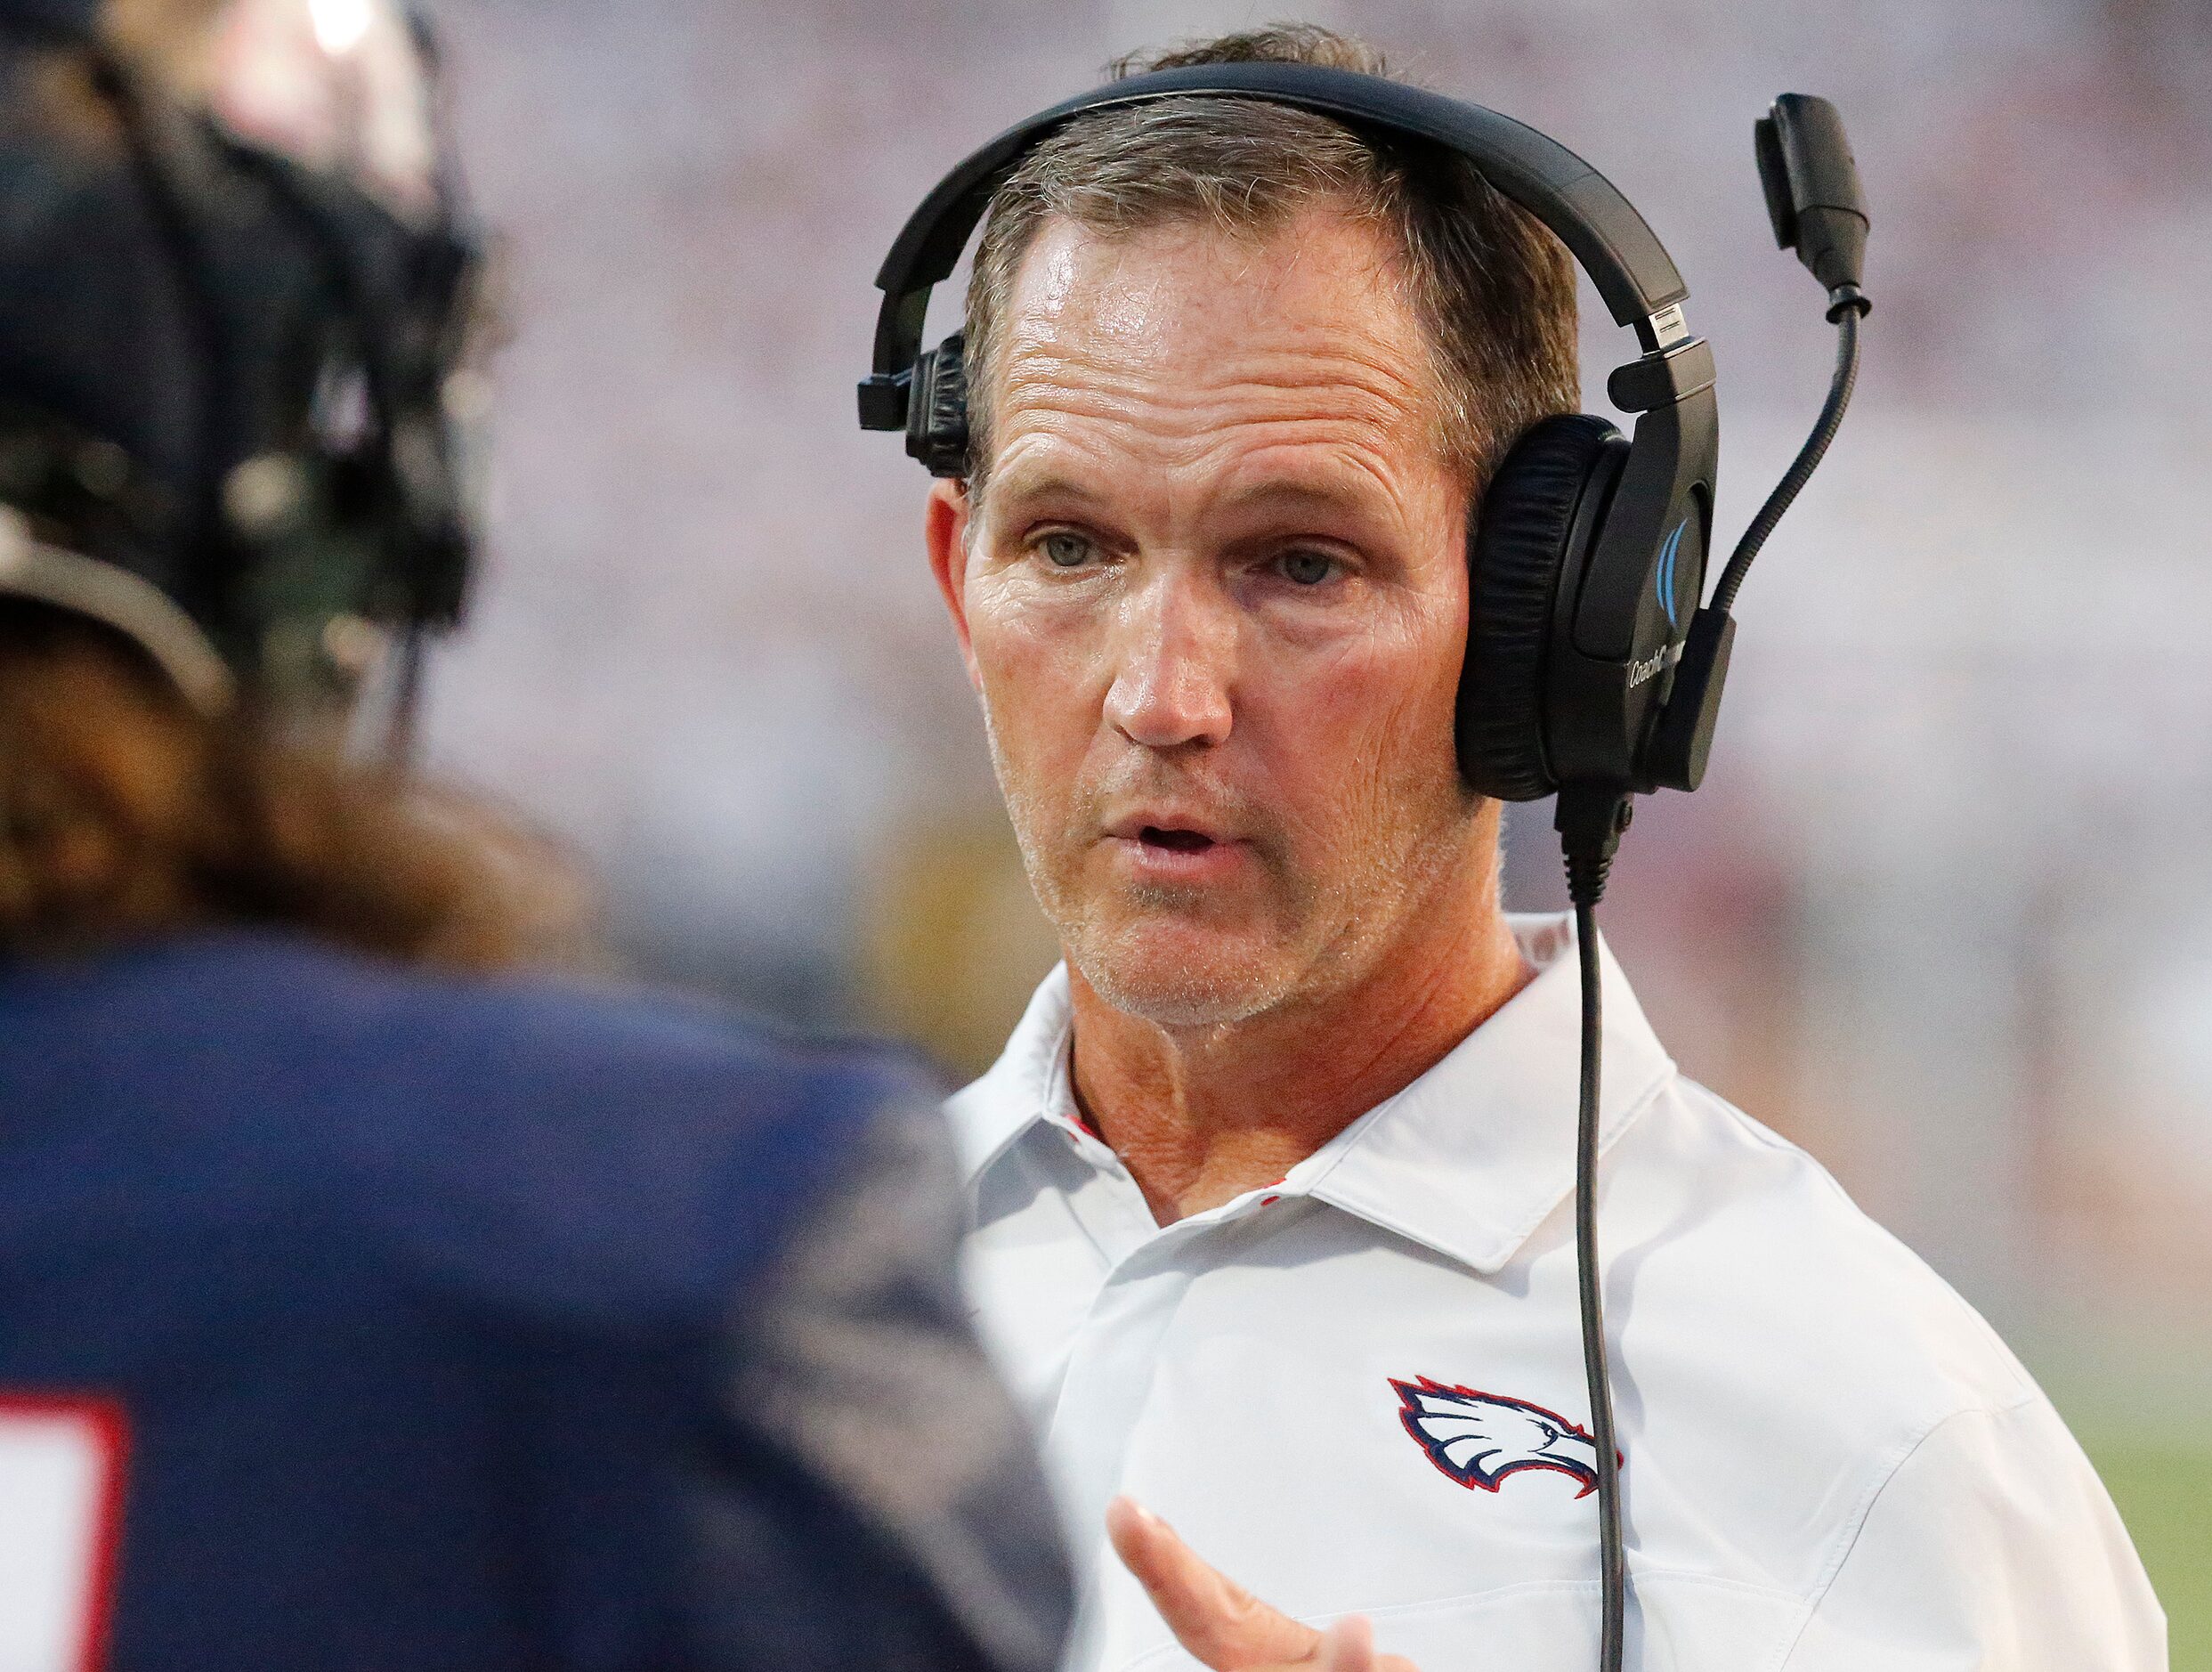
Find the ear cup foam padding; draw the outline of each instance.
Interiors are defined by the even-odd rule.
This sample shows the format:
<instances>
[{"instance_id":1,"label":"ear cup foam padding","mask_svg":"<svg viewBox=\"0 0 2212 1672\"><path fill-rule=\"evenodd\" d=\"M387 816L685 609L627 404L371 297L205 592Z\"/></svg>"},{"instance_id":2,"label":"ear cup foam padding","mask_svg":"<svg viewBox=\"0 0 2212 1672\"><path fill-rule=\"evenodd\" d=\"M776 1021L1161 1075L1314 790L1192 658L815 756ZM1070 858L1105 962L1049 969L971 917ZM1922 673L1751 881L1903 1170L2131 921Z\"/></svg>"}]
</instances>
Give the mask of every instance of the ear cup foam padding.
<instances>
[{"instance_id":1,"label":"ear cup foam padding","mask_svg":"<svg viewBox=\"0 0 2212 1672\"><path fill-rule=\"evenodd\" d=\"M1530 800L1552 792L1557 787L1547 763L1544 743L1544 666L1552 636L1556 591L1577 530L1577 510L1592 482L1616 474L1608 467L1629 445L1611 422L1591 415L1562 415L1544 418L1519 438L1495 472L1476 510L1470 538L1469 641L1458 694L1456 741L1462 772L1476 791L1503 800ZM1586 517L1580 537L1590 540L1600 524Z\"/></svg>"},{"instance_id":2,"label":"ear cup foam padding","mask_svg":"<svg viewBox=\"0 0 2212 1672\"><path fill-rule=\"evenodd\" d=\"M955 333L917 361L910 386L907 442L908 454L923 463L934 476L944 478L965 477L968 471L969 431L968 415L964 334Z\"/></svg>"}]
</instances>

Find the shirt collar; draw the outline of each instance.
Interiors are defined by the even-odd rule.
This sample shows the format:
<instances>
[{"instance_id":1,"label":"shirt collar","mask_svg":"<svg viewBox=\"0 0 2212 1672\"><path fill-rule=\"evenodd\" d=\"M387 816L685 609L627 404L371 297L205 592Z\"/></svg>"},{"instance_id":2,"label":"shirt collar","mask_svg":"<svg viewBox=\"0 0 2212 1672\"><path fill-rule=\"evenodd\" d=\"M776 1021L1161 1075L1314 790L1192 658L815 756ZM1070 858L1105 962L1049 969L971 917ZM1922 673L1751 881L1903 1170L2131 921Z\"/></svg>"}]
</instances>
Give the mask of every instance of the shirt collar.
<instances>
[{"instance_id":1,"label":"shirt collar","mask_svg":"<svg viewBox=\"0 0 2212 1672\"><path fill-rule=\"evenodd\" d=\"M1499 1270L1573 1191L1580 1067L1580 987L1572 917L1562 915L1509 919L1536 977L1429 1071L1364 1116L1292 1173L1307 1192L1487 1273ZM1600 938L1603 1059L1600 1108L1600 1149L1608 1147L1674 1071L1614 958Z\"/></svg>"},{"instance_id":2,"label":"shirt collar","mask_svg":"<svg viewBox=\"0 0 2212 1672\"><path fill-rule=\"evenodd\" d=\"M1509 917L1524 954L1538 971L1530 983L1423 1075L1356 1121L1269 1190L1312 1196L1487 1274L1500 1269L1573 1190L1579 1083L1579 984L1571 915ZM1064 967L1041 984L998 1063L948 1106L964 1168L972 1181L1035 1124L1068 1124L1067 1060L1073 1016ZM1612 955L1600 941L1604 1051L1600 1128L1600 1148L1610 1145L1674 1070Z\"/></svg>"},{"instance_id":3,"label":"shirt collar","mask_svg":"<svg viewBox=\"0 0 2212 1672\"><path fill-rule=\"evenodd\" d=\"M1067 1090L1073 1012L1065 965L1060 963L1043 979L994 1066L949 1100L946 1108L962 1173L972 1183L1029 1127L1060 1116L1064 1100L1072 1104Z\"/></svg>"}]
</instances>

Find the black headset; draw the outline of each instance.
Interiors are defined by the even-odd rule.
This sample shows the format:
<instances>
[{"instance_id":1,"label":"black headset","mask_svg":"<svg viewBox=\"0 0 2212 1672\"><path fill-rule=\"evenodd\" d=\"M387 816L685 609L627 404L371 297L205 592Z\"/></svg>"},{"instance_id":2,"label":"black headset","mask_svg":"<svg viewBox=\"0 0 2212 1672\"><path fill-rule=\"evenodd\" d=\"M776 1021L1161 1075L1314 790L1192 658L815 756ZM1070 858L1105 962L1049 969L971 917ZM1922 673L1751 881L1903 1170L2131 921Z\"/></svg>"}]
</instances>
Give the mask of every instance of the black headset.
<instances>
[{"instance_id":1,"label":"black headset","mask_svg":"<svg viewBox=\"0 0 2212 1672\"><path fill-rule=\"evenodd\" d=\"M858 386L862 427L905 431L907 451L939 477L968 475L969 434L962 337L921 348L931 287L948 277L999 187L1037 145L1087 113L1181 95L1246 98L1304 109L1365 130L1454 152L1560 238L1592 280L1616 324L1634 329L1641 353L1610 374L1608 397L1636 418L1631 436L1595 415L1550 416L1516 439L1469 518L1469 637L1459 684L1454 745L1464 781L1479 794L1519 802L1554 793L1578 932L1584 1019L1576 1218L1584 1348L1599 1474L1602 1595L1601 1668L1616 1672L1622 1654L1625 1590L1618 1478L1597 1254L1595 1204L1600 1026L1595 909L1634 793L1697 787L1708 757L1734 631L1730 609L1752 558L1827 450L1855 381L1859 321L1870 306L1860 287L1868 218L1841 118L1826 100L1785 93L1754 128L1754 150L1775 233L1825 285L1840 341L1835 377L1812 434L1737 548L1704 606L1718 449L1714 356L1682 318L1688 286L1641 215L1597 170L1553 140L1501 114L1376 77L1296 63L1224 63L1136 75L1058 104L1007 130L946 175L906 222L875 280L883 293L871 375Z\"/></svg>"},{"instance_id":2,"label":"black headset","mask_svg":"<svg viewBox=\"0 0 2212 1672\"><path fill-rule=\"evenodd\" d=\"M1251 63L1180 69L1130 77L1055 106L1003 133L950 172L907 221L875 280L883 293L871 376L859 386L862 426L906 433L908 451L940 477L967 474L968 432L961 338L923 352L924 317L933 285L949 276L1000 183L1042 141L1088 112L1179 95L1241 96L1290 105L1458 153L1559 237L1589 275L1616 323L1634 329L1642 353L1611 373L1608 394L1636 418L1631 439L1601 417L1546 418L1520 437L1488 483L1471 524L1469 639L1460 687L1456 751L1469 785L1504 800L1535 799L1573 783L1619 791L1695 788L1703 775L1725 667L1725 644L1693 682L1676 678L1703 588L1711 538L1718 439L1713 353L1683 321L1687 285L1645 220L1609 181L1556 141L1498 113L1379 77L1302 64ZM1796 142L1842 135L1827 102L1787 94L1763 130ZM1801 167L1807 184L1866 224L1858 199Z\"/></svg>"}]
</instances>

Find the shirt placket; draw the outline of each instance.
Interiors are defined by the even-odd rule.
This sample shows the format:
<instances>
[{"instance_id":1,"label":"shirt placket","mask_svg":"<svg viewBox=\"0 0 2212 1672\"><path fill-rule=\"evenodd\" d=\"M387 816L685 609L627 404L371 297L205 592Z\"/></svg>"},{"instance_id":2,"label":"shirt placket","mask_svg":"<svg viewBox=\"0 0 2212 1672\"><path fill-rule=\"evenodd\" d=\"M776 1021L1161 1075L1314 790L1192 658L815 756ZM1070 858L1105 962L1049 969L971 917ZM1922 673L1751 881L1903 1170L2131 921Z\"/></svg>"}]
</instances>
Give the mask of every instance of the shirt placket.
<instances>
[{"instance_id":1,"label":"shirt placket","mask_svg":"<svg viewBox=\"0 0 2212 1672\"><path fill-rule=\"evenodd\" d=\"M1101 1281L1074 1336L1046 1441L1071 1513L1070 1526L1095 1530L1122 1478L1127 1443L1138 1429L1168 1334L1192 1285L1216 1262L1221 1228L1280 1199L1288 1179L1163 1229L1120 1156L1080 1121L1064 1059L1046 1096L1043 1121L1089 1169L1083 1181L1065 1197L1067 1210L1106 1262ZM1097 1540L1078 1538L1078 1548L1097 1548Z\"/></svg>"},{"instance_id":2,"label":"shirt placket","mask_svg":"<svg viewBox=\"0 0 2212 1672\"><path fill-rule=\"evenodd\" d=\"M1051 1123L1079 1161L1090 1170L1082 1181L1067 1197L1069 1213L1099 1252L1106 1269L1105 1280L1133 1253L1162 1234L1143 1194L1120 1157L1100 1140L1070 1122L1056 1120Z\"/></svg>"},{"instance_id":3,"label":"shirt placket","mask_svg":"<svg viewBox=\"0 0 2212 1672\"><path fill-rule=\"evenodd\" d=\"M1137 1433L1178 1313L1192 1286L1217 1264L1224 1247L1223 1229L1279 1200L1278 1185L1163 1228L1158 1227L1132 1178L1110 1149L1085 1133L1099 1175L1071 1204L1111 1262L1074 1337L1048 1440L1074 1512L1074 1524L1097 1528L1108 1500L1121 1489L1128 1441Z\"/></svg>"}]
</instances>

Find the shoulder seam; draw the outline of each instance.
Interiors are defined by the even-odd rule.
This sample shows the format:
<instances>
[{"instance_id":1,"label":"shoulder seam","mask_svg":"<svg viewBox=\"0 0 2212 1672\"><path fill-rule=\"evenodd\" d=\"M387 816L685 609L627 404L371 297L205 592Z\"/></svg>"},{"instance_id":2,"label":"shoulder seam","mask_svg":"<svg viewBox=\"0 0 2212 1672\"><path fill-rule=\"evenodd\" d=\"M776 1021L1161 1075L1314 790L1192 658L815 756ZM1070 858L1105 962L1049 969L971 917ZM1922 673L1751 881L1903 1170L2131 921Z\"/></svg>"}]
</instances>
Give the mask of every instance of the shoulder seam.
<instances>
[{"instance_id":1,"label":"shoulder seam","mask_svg":"<svg viewBox=\"0 0 2212 1672\"><path fill-rule=\"evenodd\" d=\"M1978 1405L1956 1408L1927 1424L1920 1432L1895 1449L1894 1455L1877 1470L1837 1538L1836 1544L1817 1581L1807 1595L1799 1623L1772 1663L1773 1672L1784 1672L1827 1595L1839 1577L1882 1495L1931 1439L1952 1423L1966 1416L2005 1416L2032 1402L2038 1394L2032 1387L2011 1402L2001 1406Z\"/></svg>"}]
</instances>

